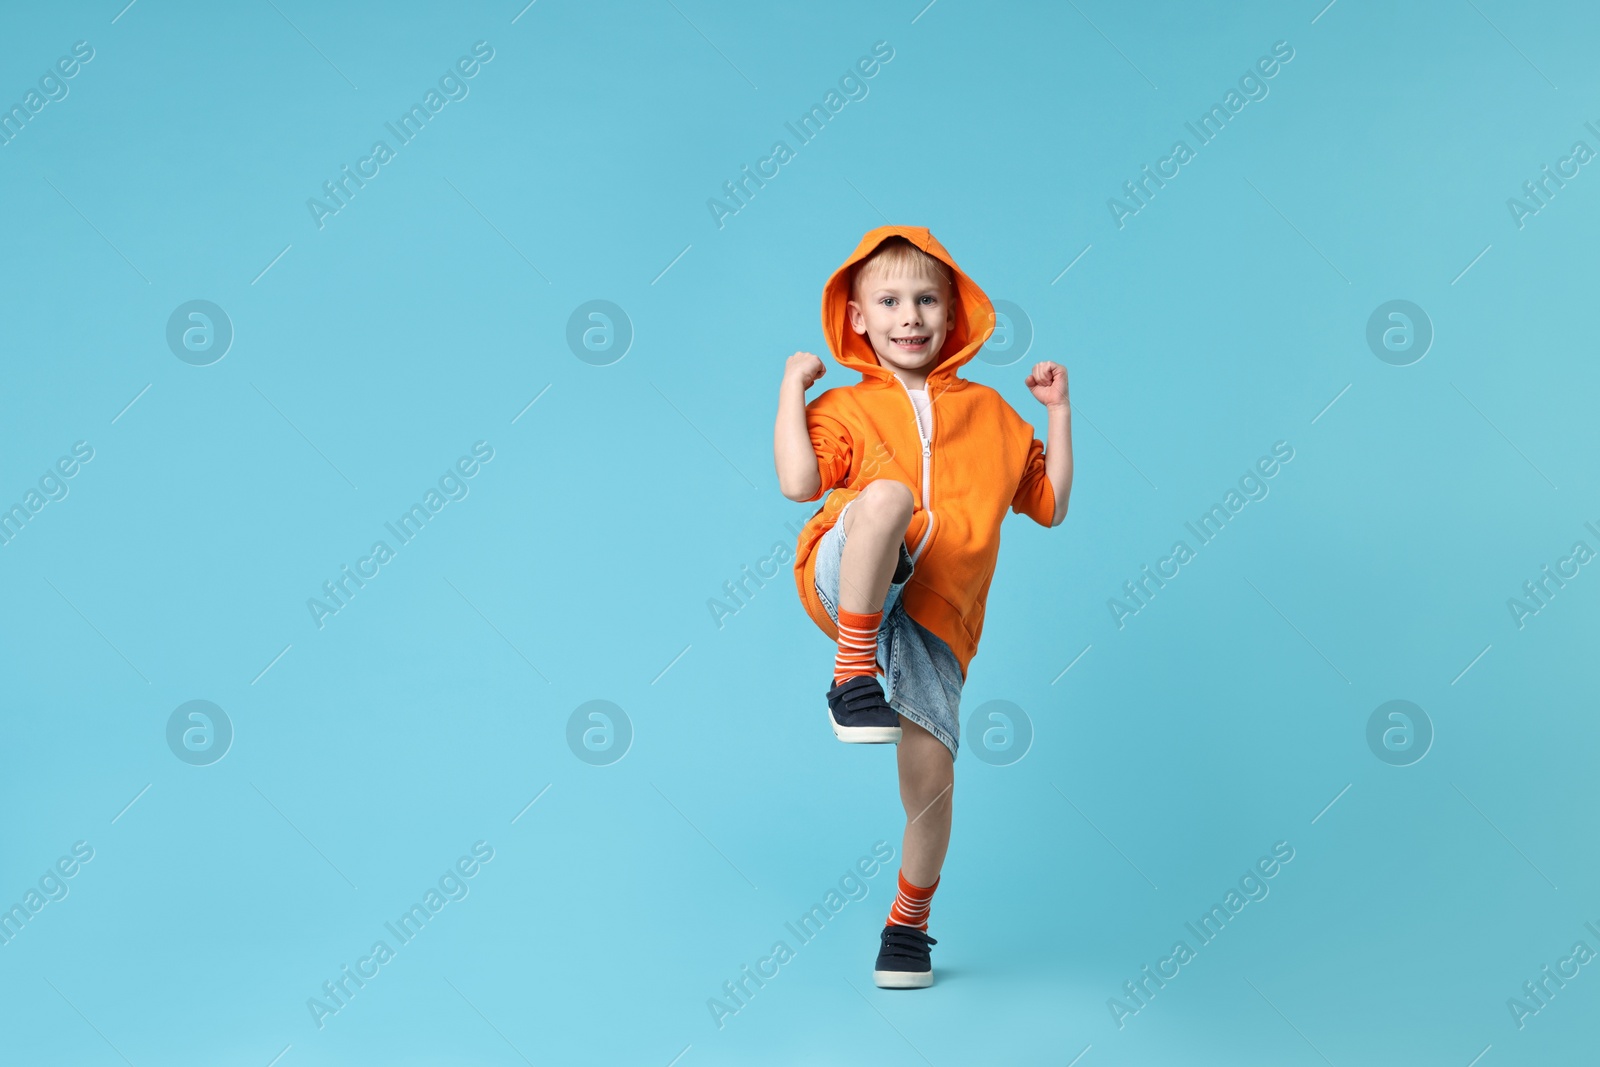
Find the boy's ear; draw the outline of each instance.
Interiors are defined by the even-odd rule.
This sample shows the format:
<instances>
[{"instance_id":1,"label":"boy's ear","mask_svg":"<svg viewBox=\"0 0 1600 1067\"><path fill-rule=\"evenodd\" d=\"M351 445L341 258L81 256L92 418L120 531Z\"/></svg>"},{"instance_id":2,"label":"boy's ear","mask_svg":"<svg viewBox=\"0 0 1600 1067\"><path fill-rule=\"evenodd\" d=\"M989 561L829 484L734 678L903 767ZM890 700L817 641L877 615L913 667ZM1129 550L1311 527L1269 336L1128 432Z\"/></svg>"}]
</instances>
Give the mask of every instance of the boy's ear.
<instances>
[{"instance_id":1,"label":"boy's ear","mask_svg":"<svg viewBox=\"0 0 1600 1067\"><path fill-rule=\"evenodd\" d=\"M865 334L867 330L864 313L856 301L852 299L847 302L847 318L852 329L858 334Z\"/></svg>"}]
</instances>

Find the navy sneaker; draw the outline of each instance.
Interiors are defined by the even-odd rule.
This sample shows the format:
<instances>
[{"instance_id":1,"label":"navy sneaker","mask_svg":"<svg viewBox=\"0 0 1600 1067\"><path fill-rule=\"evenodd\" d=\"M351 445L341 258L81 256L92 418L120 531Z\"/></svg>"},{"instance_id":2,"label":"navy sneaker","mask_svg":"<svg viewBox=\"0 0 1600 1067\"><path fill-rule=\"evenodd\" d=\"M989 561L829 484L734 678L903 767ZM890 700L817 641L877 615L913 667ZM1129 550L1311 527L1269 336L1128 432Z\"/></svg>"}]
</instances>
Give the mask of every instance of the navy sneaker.
<instances>
[{"instance_id":1,"label":"navy sneaker","mask_svg":"<svg viewBox=\"0 0 1600 1067\"><path fill-rule=\"evenodd\" d=\"M878 987L900 989L929 987L933 983L929 946L938 943L919 928L896 924L886 924L880 936L881 944L872 978Z\"/></svg>"},{"instance_id":2,"label":"navy sneaker","mask_svg":"<svg viewBox=\"0 0 1600 1067\"><path fill-rule=\"evenodd\" d=\"M888 706L882 688L874 675L855 675L847 678L827 692L829 716L834 733L840 741L852 743L899 743L902 731L898 714Z\"/></svg>"}]
</instances>

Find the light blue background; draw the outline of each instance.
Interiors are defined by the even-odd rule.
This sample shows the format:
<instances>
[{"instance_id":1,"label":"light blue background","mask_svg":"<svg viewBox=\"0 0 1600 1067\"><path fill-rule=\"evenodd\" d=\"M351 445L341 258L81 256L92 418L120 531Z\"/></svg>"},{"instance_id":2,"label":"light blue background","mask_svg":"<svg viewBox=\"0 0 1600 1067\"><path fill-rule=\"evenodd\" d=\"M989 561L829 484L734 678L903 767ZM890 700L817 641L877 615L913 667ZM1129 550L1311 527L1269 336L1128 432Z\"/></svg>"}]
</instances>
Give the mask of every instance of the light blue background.
<instances>
[{"instance_id":1,"label":"light blue background","mask_svg":"<svg viewBox=\"0 0 1600 1067\"><path fill-rule=\"evenodd\" d=\"M10 905L80 839L95 856L0 953L0 1025L8 1062L95 1064L787 1064L1437 1064L1570 1063L1596 1047L1600 969L1589 965L1519 1031L1505 1003L1600 921L1593 650L1600 580L1588 566L1519 630L1505 603L1597 524L1593 262L1600 184L1591 164L1520 230L1505 202L1600 122L1600 15L1581 3L1074 5L576 3L407 5L112 3L10 6L0 29L0 102L14 103L79 39L96 55L0 154L4 227L0 503L8 507L80 439L95 456L0 554L4 739L0 903ZM1066 365L1075 407L1076 486L1062 527L1010 517L964 708L1009 699L1032 719L1034 747L1011 767L959 759L953 847L931 915L939 983L917 994L878 992L869 979L894 863L719 1031L705 1006L880 839L900 847L892 752L838 745L823 719L832 647L802 613L787 568L718 629L706 604L812 512L780 495L769 457L782 362L797 348L822 353L820 286L865 231L887 221L929 226L988 294L1025 308L1037 336L1022 363L968 366L1044 432L1022 378L1035 358ZM1119 1031L1105 1003L1280 840L1296 855L1213 944ZM495 59L321 231L304 204L481 39ZM322 630L305 604L480 439L495 459ZM1296 54L1227 128L1121 230L1105 205L1280 39ZM1280 439L1295 459L1121 631L1105 605ZM480 839L495 858L320 1031L305 1004ZM721 230L705 205L881 39L895 58ZM190 767L166 748L167 716L193 698L224 707L237 734L220 763ZM220 363L191 367L166 347L167 317L192 298L225 307L237 336ZM1391 367L1365 345L1367 317L1392 298L1421 304L1437 333L1420 363ZM1364 739L1372 709L1399 697L1425 708L1437 737L1418 764L1381 763ZM591 298L623 306L637 334L621 362L592 367L566 347L567 317ZM620 763L591 767L566 747L568 715L593 698L625 708L636 735Z\"/></svg>"}]
</instances>

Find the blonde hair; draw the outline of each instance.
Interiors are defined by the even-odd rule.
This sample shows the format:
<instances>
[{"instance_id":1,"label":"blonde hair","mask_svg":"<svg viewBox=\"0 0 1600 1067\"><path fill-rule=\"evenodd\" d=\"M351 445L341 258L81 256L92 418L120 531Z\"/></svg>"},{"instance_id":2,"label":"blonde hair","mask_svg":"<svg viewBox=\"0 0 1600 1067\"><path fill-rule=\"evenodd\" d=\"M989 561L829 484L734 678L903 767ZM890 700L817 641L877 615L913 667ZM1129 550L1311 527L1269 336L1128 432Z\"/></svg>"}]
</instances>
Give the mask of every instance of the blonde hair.
<instances>
[{"instance_id":1,"label":"blonde hair","mask_svg":"<svg viewBox=\"0 0 1600 1067\"><path fill-rule=\"evenodd\" d=\"M956 298L957 292L954 279L947 265L941 260L925 252L905 237L896 235L885 239L875 250L852 268L850 291L853 297L858 295L860 279L871 269L879 271L886 276L915 275L934 278L942 282L952 301Z\"/></svg>"}]
</instances>

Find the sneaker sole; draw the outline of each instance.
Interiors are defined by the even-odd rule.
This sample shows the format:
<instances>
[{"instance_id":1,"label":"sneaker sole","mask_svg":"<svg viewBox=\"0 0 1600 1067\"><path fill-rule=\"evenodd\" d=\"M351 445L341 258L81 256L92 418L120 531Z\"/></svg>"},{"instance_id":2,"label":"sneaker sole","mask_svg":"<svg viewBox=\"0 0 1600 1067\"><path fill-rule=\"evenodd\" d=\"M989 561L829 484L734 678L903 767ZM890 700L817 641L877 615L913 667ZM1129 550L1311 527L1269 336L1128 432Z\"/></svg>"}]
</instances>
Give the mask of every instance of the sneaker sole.
<instances>
[{"instance_id":1,"label":"sneaker sole","mask_svg":"<svg viewBox=\"0 0 1600 1067\"><path fill-rule=\"evenodd\" d=\"M933 983L933 975L931 970L926 972L904 971L888 971L874 970L873 975L874 984L881 988L907 989L930 987Z\"/></svg>"},{"instance_id":2,"label":"sneaker sole","mask_svg":"<svg viewBox=\"0 0 1600 1067\"><path fill-rule=\"evenodd\" d=\"M836 738L845 743L900 743L903 731L900 726L886 727L850 727L841 725L834 718L830 708L828 717Z\"/></svg>"}]
</instances>

